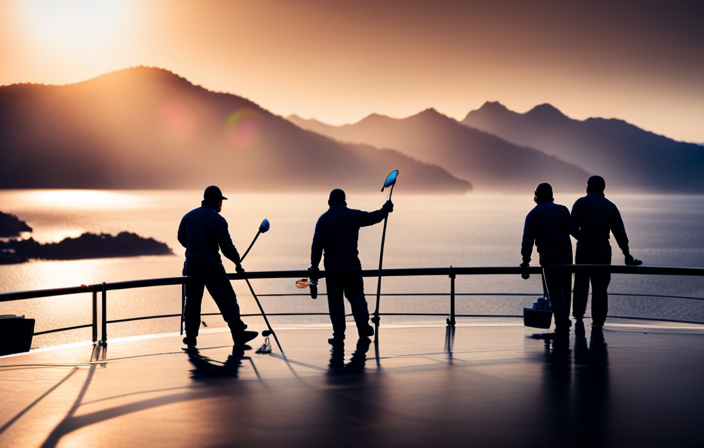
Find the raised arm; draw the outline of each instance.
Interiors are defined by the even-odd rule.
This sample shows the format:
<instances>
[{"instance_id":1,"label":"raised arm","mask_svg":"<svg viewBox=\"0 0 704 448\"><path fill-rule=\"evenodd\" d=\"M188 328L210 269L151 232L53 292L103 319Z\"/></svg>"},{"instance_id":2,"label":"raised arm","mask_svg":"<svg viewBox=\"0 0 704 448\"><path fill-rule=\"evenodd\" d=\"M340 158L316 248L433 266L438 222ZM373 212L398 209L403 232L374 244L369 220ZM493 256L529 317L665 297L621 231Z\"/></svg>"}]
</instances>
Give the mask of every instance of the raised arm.
<instances>
[{"instance_id":1,"label":"raised arm","mask_svg":"<svg viewBox=\"0 0 704 448\"><path fill-rule=\"evenodd\" d=\"M387 201L382 207L381 209L371 212L361 212L360 221L360 227L370 226L378 223L385 219L389 213L393 211L393 204L391 201Z\"/></svg>"}]
</instances>

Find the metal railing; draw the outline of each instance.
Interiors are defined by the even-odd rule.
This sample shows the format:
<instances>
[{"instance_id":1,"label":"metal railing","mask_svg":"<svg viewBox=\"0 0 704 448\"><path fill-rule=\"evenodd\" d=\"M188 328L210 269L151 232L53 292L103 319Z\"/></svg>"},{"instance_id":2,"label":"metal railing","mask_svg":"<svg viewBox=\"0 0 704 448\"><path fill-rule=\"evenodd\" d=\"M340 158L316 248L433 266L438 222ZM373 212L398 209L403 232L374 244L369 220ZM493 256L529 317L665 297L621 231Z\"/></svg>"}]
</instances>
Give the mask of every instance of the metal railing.
<instances>
[{"instance_id":1,"label":"metal railing","mask_svg":"<svg viewBox=\"0 0 704 448\"><path fill-rule=\"evenodd\" d=\"M0 293L0 303L21 300L89 293L92 293L92 323L53 329L33 333L37 336L52 333L87 328L92 328L92 341L101 345L107 345L107 324L164 318L181 317L181 333L183 333L183 315L185 300L185 277L160 278L95 284L61 288ZM398 315L427 316L448 316L446 321L449 326L454 326L458 317L477 317L478 315L456 315L456 297L471 296L519 296L523 297L542 296L542 293L524 293L518 294L498 293L494 294L482 293L456 293L456 276L496 275L520 275L521 267L438 267L426 268L381 269L381 277L448 277L450 281L450 293L419 293L381 294L381 296L449 296L449 313L378 313L382 316ZM112 291L171 285L182 285L182 303L181 314L173 314L142 316L113 320L107 319L107 292ZM597 265L558 265L546 269L565 270L573 273L584 272L608 272L612 274L686 276L695 276L704 277L704 268L643 266ZM309 273L305 270L291 270L289 271L262 271L227 274L230 280L256 279L278 279L307 277ZM699 297L651 295L645 294L610 294L624 296L657 297L696 300L704 300ZM296 316L327 315L327 313L267 313L271 316ZM284 297L299 296L308 294L260 294L259 297ZM379 277L379 270L363 270L361 274L365 277ZM543 275L543 267L530 267L527 273ZM98 293L101 294L101 313L98 317ZM242 314L243 317L256 316L260 314ZM326 272L320 271L320 278L325 278ZM220 313L203 313L203 315L215 315ZM100 327L100 339L98 332Z\"/></svg>"}]
</instances>

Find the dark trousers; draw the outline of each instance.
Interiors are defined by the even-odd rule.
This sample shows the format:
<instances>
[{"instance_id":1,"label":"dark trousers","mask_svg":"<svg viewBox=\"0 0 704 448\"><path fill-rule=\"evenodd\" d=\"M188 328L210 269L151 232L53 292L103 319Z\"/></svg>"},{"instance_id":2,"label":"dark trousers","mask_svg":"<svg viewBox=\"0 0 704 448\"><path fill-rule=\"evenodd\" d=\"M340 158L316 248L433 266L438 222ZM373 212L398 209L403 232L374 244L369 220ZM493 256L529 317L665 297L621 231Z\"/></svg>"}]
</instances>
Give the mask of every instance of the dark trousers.
<instances>
[{"instance_id":1,"label":"dark trousers","mask_svg":"<svg viewBox=\"0 0 704 448\"><path fill-rule=\"evenodd\" d=\"M240 319L240 312L235 293L230 281L227 277L224 267L220 266L209 270L189 270L186 285L185 323L186 337L195 344L201 321L201 307L204 290L206 287L219 309L224 319L228 324L233 333L244 330L245 326Z\"/></svg>"},{"instance_id":2,"label":"dark trousers","mask_svg":"<svg viewBox=\"0 0 704 448\"><path fill-rule=\"evenodd\" d=\"M575 318L582 318L586 310L590 283L592 288L592 315L593 323L599 325L603 325L607 316L608 308L608 295L607 291L610 280L610 273L606 272L584 272L586 273L575 273L574 296L574 309L573 314ZM600 264L611 265L611 245L607 241L604 245L603 243L590 245L584 244L578 244L576 254L575 264Z\"/></svg>"},{"instance_id":3,"label":"dark trousers","mask_svg":"<svg viewBox=\"0 0 704 448\"><path fill-rule=\"evenodd\" d=\"M540 261L542 266L547 266L544 270L545 282L555 318L556 331L566 330L570 328L569 315L571 306L572 284L572 276L571 272L558 269L550 269L548 265L565 264L572 264L572 254L571 249L569 251L547 252L541 255Z\"/></svg>"},{"instance_id":4,"label":"dark trousers","mask_svg":"<svg viewBox=\"0 0 704 448\"><path fill-rule=\"evenodd\" d=\"M365 298L362 274L361 269L346 272L330 273L326 276L327 295L330 317L333 328L333 337L340 339L344 339L346 327L343 294L350 303L353 315L360 337L363 335L362 330L369 327L369 317L368 306Z\"/></svg>"}]
</instances>

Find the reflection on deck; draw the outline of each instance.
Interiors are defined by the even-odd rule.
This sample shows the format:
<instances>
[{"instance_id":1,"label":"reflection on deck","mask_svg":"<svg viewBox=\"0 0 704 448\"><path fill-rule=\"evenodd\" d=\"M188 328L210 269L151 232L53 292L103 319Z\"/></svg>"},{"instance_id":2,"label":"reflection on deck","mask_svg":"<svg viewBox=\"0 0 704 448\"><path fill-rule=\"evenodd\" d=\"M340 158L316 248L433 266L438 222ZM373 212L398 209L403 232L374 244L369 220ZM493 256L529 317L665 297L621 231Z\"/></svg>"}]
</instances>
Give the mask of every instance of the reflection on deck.
<instances>
[{"instance_id":1,"label":"reflection on deck","mask_svg":"<svg viewBox=\"0 0 704 448\"><path fill-rule=\"evenodd\" d=\"M567 341L546 338L522 326L519 320L486 320L482 322L460 320L456 329L443 326L381 327L378 342L350 340L331 351L327 339L331 330L311 328L281 329L277 332L288 357L277 354L233 353L228 333L212 333L201 335L199 353L183 353L178 336L110 341L108 348L93 349L88 345L36 351L29 354L0 358L0 446L14 447L93 446L252 446L316 447L321 446L439 446L682 446L701 443L704 396L704 326L610 320L603 331L577 327Z\"/></svg>"}]
</instances>

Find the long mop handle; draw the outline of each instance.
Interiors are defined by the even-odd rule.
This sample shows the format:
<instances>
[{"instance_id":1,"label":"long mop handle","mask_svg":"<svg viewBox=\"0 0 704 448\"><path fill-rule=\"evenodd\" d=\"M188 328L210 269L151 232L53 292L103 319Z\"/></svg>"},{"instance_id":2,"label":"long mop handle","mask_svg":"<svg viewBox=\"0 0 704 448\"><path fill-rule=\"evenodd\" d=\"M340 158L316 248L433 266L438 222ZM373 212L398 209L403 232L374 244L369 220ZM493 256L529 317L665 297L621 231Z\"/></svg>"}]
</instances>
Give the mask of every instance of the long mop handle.
<instances>
[{"instance_id":1,"label":"long mop handle","mask_svg":"<svg viewBox=\"0 0 704 448\"><path fill-rule=\"evenodd\" d=\"M240 261L241 263L250 251L256 241L258 237L261 233L261 231L258 231L253 240L246 251L245 251L244 255L240 258Z\"/></svg>"},{"instance_id":2,"label":"long mop handle","mask_svg":"<svg viewBox=\"0 0 704 448\"><path fill-rule=\"evenodd\" d=\"M383 258L385 242L385 236L387 227L388 217L388 213L384 220L384 225L382 235L379 264L378 273L377 293L375 310L374 315L374 322L378 324L379 320L379 311L381 288L382 274ZM391 187L388 201L390 201L395 186L395 182Z\"/></svg>"},{"instance_id":3,"label":"long mop handle","mask_svg":"<svg viewBox=\"0 0 704 448\"><path fill-rule=\"evenodd\" d=\"M254 297L257 304L261 312L267 326L272 335L273 335L279 349L284 356L285 356L284 352L277 337L275 332L271 326L261 304L250 283L249 279L245 278L245 280L253 297Z\"/></svg>"}]
</instances>

